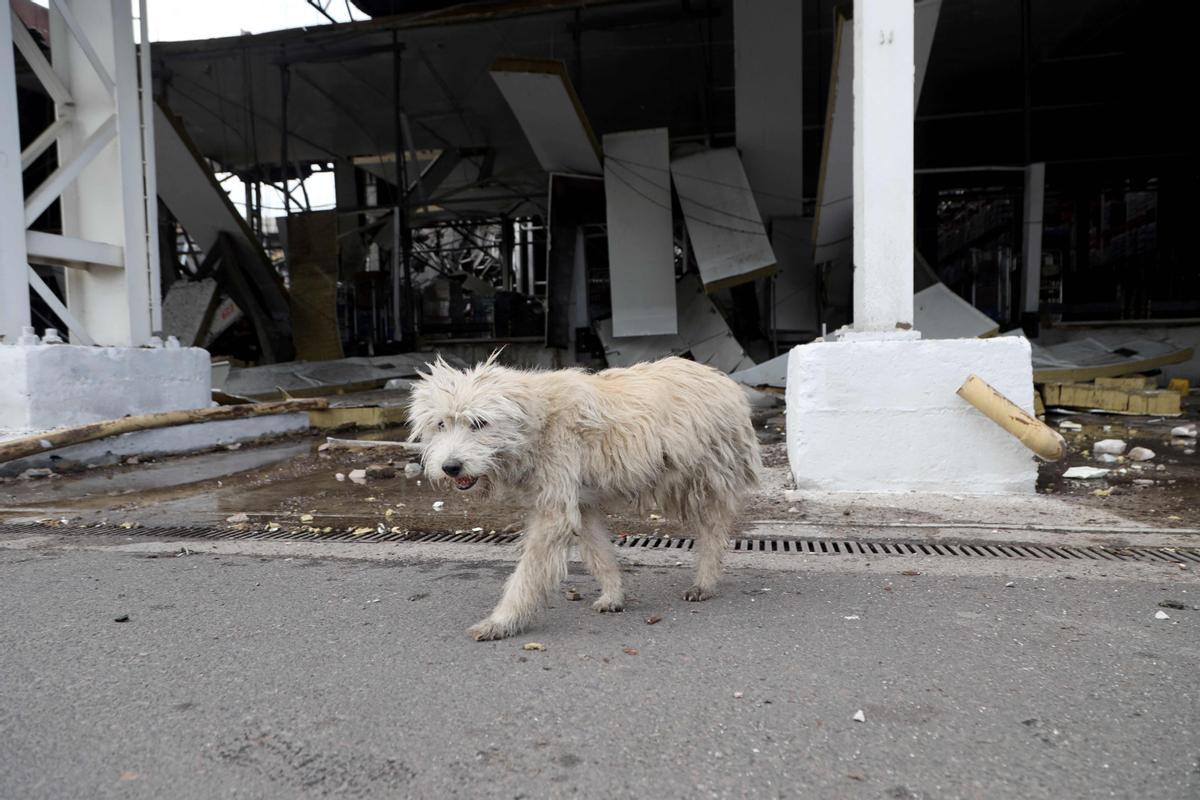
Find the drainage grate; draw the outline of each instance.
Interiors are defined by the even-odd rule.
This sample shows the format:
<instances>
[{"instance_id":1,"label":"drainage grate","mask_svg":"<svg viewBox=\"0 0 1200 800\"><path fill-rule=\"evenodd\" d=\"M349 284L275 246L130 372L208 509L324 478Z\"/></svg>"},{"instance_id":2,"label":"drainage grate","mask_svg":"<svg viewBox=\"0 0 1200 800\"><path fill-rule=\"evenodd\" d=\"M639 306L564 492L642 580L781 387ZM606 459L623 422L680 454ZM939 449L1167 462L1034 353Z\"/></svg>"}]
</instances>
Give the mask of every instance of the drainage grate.
<instances>
[{"instance_id":1,"label":"drainage grate","mask_svg":"<svg viewBox=\"0 0 1200 800\"><path fill-rule=\"evenodd\" d=\"M936 542L772 538L734 538L730 548L735 552L804 555L844 555L1056 560L1060 561L1200 563L1200 548L1162 547L1053 546L1044 544ZM395 531L380 527L360 534L348 531L321 533L282 528L277 530L187 526L154 526L127 528L116 525L75 526L58 523L0 523L0 534L22 534L45 531L75 535L101 535L167 539L308 541L377 543L384 542L407 542L506 545L516 542L520 537L518 533L449 530ZM664 537L634 535L615 538L615 544L621 549L671 550L692 550L696 541L688 537Z\"/></svg>"}]
</instances>

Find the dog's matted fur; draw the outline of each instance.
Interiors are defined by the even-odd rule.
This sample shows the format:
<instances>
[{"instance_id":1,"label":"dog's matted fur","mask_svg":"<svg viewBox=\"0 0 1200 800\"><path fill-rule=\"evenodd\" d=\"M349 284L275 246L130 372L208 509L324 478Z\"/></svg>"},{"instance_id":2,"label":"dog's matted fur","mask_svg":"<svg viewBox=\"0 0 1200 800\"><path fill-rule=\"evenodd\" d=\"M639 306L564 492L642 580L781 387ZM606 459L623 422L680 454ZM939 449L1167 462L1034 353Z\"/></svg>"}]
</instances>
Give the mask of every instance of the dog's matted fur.
<instances>
[{"instance_id":1,"label":"dog's matted fur","mask_svg":"<svg viewBox=\"0 0 1200 800\"><path fill-rule=\"evenodd\" d=\"M566 575L569 547L576 543L583 562L600 583L601 595L592 607L599 611L621 611L624 599L619 568L601 507L617 501L633 501L643 513L654 508L694 529L697 545L696 582L684 595L687 600L700 601L713 594L733 523L747 491L755 485L761 458L747 400L741 388L718 370L678 357L590 374L581 370L531 371L501 367L494 357L468 370L457 370L439 359L414 387L410 409L411 439L423 443L422 459L428 479L468 492L516 491L530 508L521 558L491 615L467 631L478 640L503 638L519 632Z\"/></svg>"}]
</instances>

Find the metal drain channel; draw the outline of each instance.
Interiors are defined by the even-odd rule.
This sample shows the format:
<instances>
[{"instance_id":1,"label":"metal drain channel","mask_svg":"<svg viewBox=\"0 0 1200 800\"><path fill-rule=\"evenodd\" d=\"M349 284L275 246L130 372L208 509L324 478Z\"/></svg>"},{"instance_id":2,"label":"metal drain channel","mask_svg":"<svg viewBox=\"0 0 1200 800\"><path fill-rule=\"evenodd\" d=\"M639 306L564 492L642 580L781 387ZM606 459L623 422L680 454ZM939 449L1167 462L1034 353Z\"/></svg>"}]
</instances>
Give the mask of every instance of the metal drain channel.
<instances>
[{"instance_id":1,"label":"metal drain channel","mask_svg":"<svg viewBox=\"0 0 1200 800\"><path fill-rule=\"evenodd\" d=\"M730 546L734 552L803 555L848 555L916 557L939 557L1107 562L1200 563L1200 547L1140 547L1049 545L1044 544L892 541L869 541L757 537L733 539ZM366 543L403 542L502 545L512 544L520 538L520 533L461 531L394 531L383 529L357 534L348 531L321 533L281 528L277 530L228 528L205 526L152 526L127 528L116 525L77 526L31 522L27 523L0 523L0 534L24 534L40 532L74 535L93 535L172 539L236 541L359 542ZM634 535L614 538L616 546L623 549L668 550L692 550L696 541L688 537L663 537Z\"/></svg>"}]
</instances>

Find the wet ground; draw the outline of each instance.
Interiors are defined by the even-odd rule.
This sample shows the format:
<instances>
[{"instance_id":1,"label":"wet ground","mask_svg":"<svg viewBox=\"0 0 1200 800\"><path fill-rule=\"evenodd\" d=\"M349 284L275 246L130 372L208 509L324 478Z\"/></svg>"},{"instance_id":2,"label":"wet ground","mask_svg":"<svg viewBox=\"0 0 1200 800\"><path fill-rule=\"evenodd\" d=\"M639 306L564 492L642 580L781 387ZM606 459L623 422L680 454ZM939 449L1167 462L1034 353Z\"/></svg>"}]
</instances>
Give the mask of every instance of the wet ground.
<instances>
[{"instance_id":1,"label":"wet ground","mask_svg":"<svg viewBox=\"0 0 1200 800\"><path fill-rule=\"evenodd\" d=\"M1194 526L1200 523L1200 458L1196 439L1171 437L1171 429L1196 421L1199 416L1194 409L1182 418L1154 418L1082 413L1070 415L1050 415L1048 423L1056 427L1065 419L1082 425L1081 431L1060 430L1068 442L1070 450L1067 458L1058 463L1040 465L1038 493L1058 495L1087 508L1098 507L1142 521L1166 527ZM1124 459L1116 463L1103 463L1093 456L1092 444L1103 439L1118 439L1127 442L1126 454L1135 447L1146 447L1156 454L1152 460L1140 463ZM1065 479L1061 475L1071 466L1088 466L1111 469L1105 477L1088 480Z\"/></svg>"},{"instance_id":2,"label":"wet ground","mask_svg":"<svg viewBox=\"0 0 1200 800\"><path fill-rule=\"evenodd\" d=\"M314 435L218 452L106 466L49 478L0 480L0 519L63 518L82 521L148 525L233 523L254 526L271 523L317 530L341 530L383 526L408 530L498 530L519 525L523 510L511 503L433 487L422 477L403 477L411 453L396 445L358 449L335 446L321 450L326 437ZM1200 527L1200 459L1193 439L1171 439L1170 430L1186 421L1078 414L1050 417L1053 426L1067 418L1082 425L1080 432L1064 431L1071 453L1063 462L1041 465L1038 489L1042 498L1059 498L1078 513L1078 522L1112 524L1123 521L1159 528ZM787 463L781 409L757 414L764 461L763 486L749 497L740 525L743 530L757 523L852 519L907 520L972 519L972 505L960 498L871 507L834 495L822 502L799 503L784 494L792 485ZM1092 442L1111 437L1154 450L1156 458L1144 463L1101 464L1092 457ZM644 519L616 508L609 523L615 533L683 533L668 520ZM397 475L360 484L336 478L373 465L391 465ZM1074 465L1102 466L1112 470L1104 478L1083 481L1062 479L1063 471ZM363 440L400 441L404 429L339 434ZM1006 517L1012 512L998 507L990 516Z\"/></svg>"}]
</instances>

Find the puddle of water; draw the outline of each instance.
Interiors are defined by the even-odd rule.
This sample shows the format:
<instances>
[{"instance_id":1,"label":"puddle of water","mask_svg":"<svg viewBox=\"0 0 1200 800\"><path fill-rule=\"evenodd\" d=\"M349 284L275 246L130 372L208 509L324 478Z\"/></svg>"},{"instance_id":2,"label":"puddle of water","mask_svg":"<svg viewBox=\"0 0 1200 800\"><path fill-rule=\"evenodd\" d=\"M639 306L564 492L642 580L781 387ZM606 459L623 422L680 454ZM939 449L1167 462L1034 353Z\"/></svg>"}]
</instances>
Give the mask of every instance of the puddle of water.
<instances>
[{"instance_id":1,"label":"puddle of water","mask_svg":"<svg viewBox=\"0 0 1200 800\"><path fill-rule=\"evenodd\" d=\"M1046 421L1067 439L1069 450L1067 457L1059 463L1040 463L1038 489L1039 493L1058 494L1085 503L1103 503L1105 507L1157 525L1168 526L1188 526L1200 523L1200 453L1195 440L1174 439L1170 434L1171 429L1195 420L1198 414L1191 409L1181 418L1153 418L1081 413L1068 416L1051 414ZM1154 450L1155 458L1147 462L1102 463L1093 456L1093 443L1104 439L1117 439L1127 442L1126 453L1138 446ZM1084 480L1063 479L1062 475L1070 466L1090 466L1109 469L1109 474L1100 479ZM1072 432L1059 429L1058 422L1069 419L1082 425L1082 430ZM1093 491L1114 489L1109 496L1094 496ZM1135 482L1153 480L1154 485L1140 486Z\"/></svg>"},{"instance_id":2,"label":"puddle of water","mask_svg":"<svg viewBox=\"0 0 1200 800\"><path fill-rule=\"evenodd\" d=\"M143 492L181 487L223 478L258 469L308 453L311 445L306 441L290 441L255 448L207 453L125 466L120 465L49 479L11 482L0 488L0 506L55 504L94 497Z\"/></svg>"}]
</instances>

